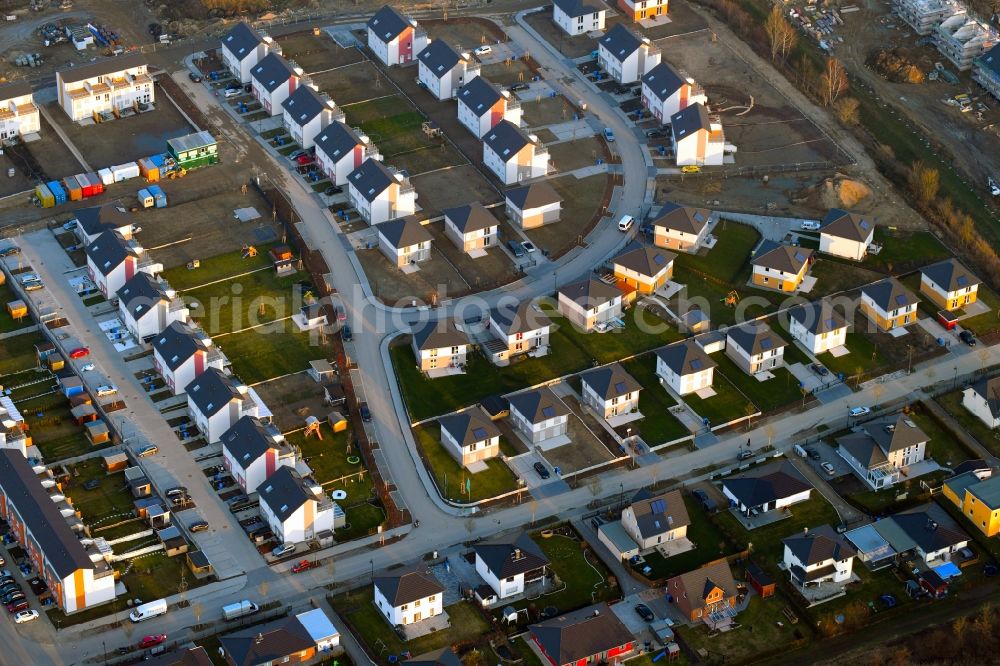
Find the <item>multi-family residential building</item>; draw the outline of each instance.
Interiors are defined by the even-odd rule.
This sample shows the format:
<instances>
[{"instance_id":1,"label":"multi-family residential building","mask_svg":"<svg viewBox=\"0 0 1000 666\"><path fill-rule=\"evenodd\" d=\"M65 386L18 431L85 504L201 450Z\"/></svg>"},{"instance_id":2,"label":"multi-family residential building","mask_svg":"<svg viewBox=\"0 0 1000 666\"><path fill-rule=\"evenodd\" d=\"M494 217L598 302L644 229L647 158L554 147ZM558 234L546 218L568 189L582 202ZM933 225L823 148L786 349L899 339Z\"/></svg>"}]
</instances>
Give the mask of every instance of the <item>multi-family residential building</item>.
<instances>
[{"instance_id":1,"label":"multi-family residential building","mask_svg":"<svg viewBox=\"0 0 1000 666\"><path fill-rule=\"evenodd\" d=\"M376 225L379 247L382 252L394 266L401 268L419 263L430 259L432 236L424 227L416 216L410 215L387 221Z\"/></svg>"},{"instance_id":2,"label":"multi-family residential building","mask_svg":"<svg viewBox=\"0 0 1000 666\"><path fill-rule=\"evenodd\" d=\"M892 7L893 11L909 25L919 35L925 36L931 34L938 25L950 18L957 15L966 15L966 10L958 0L894 0Z\"/></svg>"},{"instance_id":3,"label":"multi-family residential building","mask_svg":"<svg viewBox=\"0 0 1000 666\"><path fill-rule=\"evenodd\" d=\"M971 523L987 537L993 537L1000 533L1000 475L993 475L985 479L971 471L945 480L942 489L942 494L954 504Z\"/></svg>"},{"instance_id":4,"label":"multi-family residential building","mask_svg":"<svg viewBox=\"0 0 1000 666\"><path fill-rule=\"evenodd\" d=\"M418 568L410 567L374 577L374 605L392 626L406 626L443 613L443 599L444 589L431 572Z\"/></svg>"},{"instance_id":5,"label":"multi-family residential building","mask_svg":"<svg viewBox=\"0 0 1000 666\"><path fill-rule=\"evenodd\" d=\"M346 523L346 517L340 506L324 494L322 487L310 478L301 476L293 466L281 466L257 487L260 504L260 514L278 540L284 544L300 543L314 539L322 541L330 539L335 528L343 527Z\"/></svg>"},{"instance_id":6,"label":"multi-family residential building","mask_svg":"<svg viewBox=\"0 0 1000 666\"><path fill-rule=\"evenodd\" d=\"M852 578L853 564L856 552L846 540L827 524L812 529L806 528L803 534L783 539L783 562L793 584L801 588L821 586L828 583L839 584L847 583Z\"/></svg>"},{"instance_id":7,"label":"multi-family residential building","mask_svg":"<svg viewBox=\"0 0 1000 666\"><path fill-rule=\"evenodd\" d=\"M960 72L971 69L975 59L983 55L997 44L998 38L997 31L987 22L967 15L959 14L946 19L935 27L932 36L935 46Z\"/></svg>"},{"instance_id":8,"label":"multi-family residential building","mask_svg":"<svg viewBox=\"0 0 1000 666\"><path fill-rule=\"evenodd\" d=\"M752 267L752 283L757 286L789 293L798 291L814 260L814 251L805 248L763 241L751 261Z\"/></svg>"},{"instance_id":9,"label":"multi-family residential building","mask_svg":"<svg viewBox=\"0 0 1000 666\"><path fill-rule=\"evenodd\" d=\"M960 309L976 302L981 281L956 259L950 258L921 269L920 291L943 309L951 311Z\"/></svg>"},{"instance_id":10,"label":"multi-family residential building","mask_svg":"<svg viewBox=\"0 0 1000 666\"><path fill-rule=\"evenodd\" d=\"M392 219L413 215L416 211L416 192L409 180L404 174L392 170L370 156L361 165L348 175L348 193L351 204L370 225L376 225Z\"/></svg>"},{"instance_id":11,"label":"multi-family residential building","mask_svg":"<svg viewBox=\"0 0 1000 666\"><path fill-rule=\"evenodd\" d=\"M544 579L550 562L538 545L527 532L522 531L512 535L504 535L474 545L475 567L476 571L490 587L500 601L523 594L528 584Z\"/></svg>"},{"instance_id":12,"label":"multi-family residential building","mask_svg":"<svg viewBox=\"0 0 1000 666\"><path fill-rule=\"evenodd\" d=\"M537 181L525 185L509 189L505 193L505 209L508 217L512 223L525 230L535 228L550 223L559 221L561 214L562 198L549 183L542 181Z\"/></svg>"},{"instance_id":13,"label":"multi-family residential building","mask_svg":"<svg viewBox=\"0 0 1000 666\"><path fill-rule=\"evenodd\" d=\"M334 122L342 122L346 119L344 113L328 96L318 93L314 85L300 85L282 102L283 116L283 123L296 143L304 149L312 148L315 144L315 138L321 131Z\"/></svg>"},{"instance_id":14,"label":"multi-family residential building","mask_svg":"<svg viewBox=\"0 0 1000 666\"><path fill-rule=\"evenodd\" d=\"M254 96L261 105L264 111L271 116L281 115L283 111L283 103L295 92L301 81L302 71L276 52L272 51L262 58L251 70L251 89Z\"/></svg>"},{"instance_id":15,"label":"multi-family residential building","mask_svg":"<svg viewBox=\"0 0 1000 666\"><path fill-rule=\"evenodd\" d=\"M559 437L564 437L568 430L569 409L547 386L509 396L510 419L515 428L532 444L538 444Z\"/></svg>"},{"instance_id":16,"label":"multi-family residential building","mask_svg":"<svg viewBox=\"0 0 1000 666\"><path fill-rule=\"evenodd\" d=\"M726 332L726 354L742 369L749 374L761 373L782 366L784 350L787 344L781 337L774 333L768 325L762 321L753 321L730 327Z\"/></svg>"},{"instance_id":17,"label":"multi-family residential building","mask_svg":"<svg viewBox=\"0 0 1000 666\"><path fill-rule=\"evenodd\" d=\"M443 210L445 235L462 251L477 256L482 256L484 250L497 245L499 224L497 218L479 203L478 203Z\"/></svg>"},{"instance_id":18,"label":"multi-family residential building","mask_svg":"<svg viewBox=\"0 0 1000 666\"><path fill-rule=\"evenodd\" d=\"M314 608L307 611L223 635L219 638L220 652L229 666L260 666L289 663L314 663L316 658L340 650L340 633L321 608ZM153 666L207 666L212 663L206 654L206 662L171 663L156 661L164 657L154 657Z\"/></svg>"},{"instance_id":19,"label":"multi-family residential building","mask_svg":"<svg viewBox=\"0 0 1000 666\"><path fill-rule=\"evenodd\" d=\"M996 99L1000 101L1000 43L981 56L974 60L974 64L972 78L977 82L990 94Z\"/></svg>"},{"instance_id":20,"label":"multi-family residential building","mask_svg":"<svg viewBox=\"0 0 1000 666\"><path fill-rule=\"evenodd\" d=\"M220 51L224 65L240 84L245 84L251 82L251 71L263 57L267 55L272 47L274 41L269 37L262 35L245 22L239 22L230 29L222 39Z\"/></svg>"},{"instance_id":21,"label":"multi-family residential building","mask_svg":"<svg viewBox=\"0 0 1000 666\"><path fill-rule=\"evenodd\" d=\"M434 371L448 370L464 372L469 345L469 340L465 333L459 330L449 318L438 321L430 321L414 330L411 336L411 344L418 366L423 371L435 375Z\"/></svg>"},{"instance_id":22,"label":"multi-family residential building","mask_svg":"<svg viewBox=\"0 0 1000 666\"><path fill-rule=\"evenodd\" d=\"M671 127L671 138L677 166L715 166L723 164L725 151L725 135L720 121L711 117L706 106L700 102L696 102L679 111L670 117Z\"/></svg>"},{"instance_id":23,"label":"multi-family residential building","mask_svg":"<svg viewBox=\"0 0 1000 666\"><path fill-rule=\"evenodd\" d=\"M521 104L509 91L500 89L484 77L478 76L465 82L458 90L455 96L457 100L457 111L459 122L478 138L484 138L496 125L505 120L519 127L522 114Z\"/></svg>"},{"instance_id":24,"label":"multi-family residential building","mask_svg":"<svg viewBox=\"0 0 1000 666\"><path fill-rule=\"evenodd\" d=\"M528 134L512 123L504 119L487 132L483 140L483 163L505 186L546 175L548 168L548 150L539 141L537 136Z\"/></svg>"},{"instance_id":25,"label":"multi-family residential building","mask_svg":"<svg viewBox=\"0 0 1000 666\"><path fill-rule=\"evenodd\" d=\"M154 262L137 242L125 239L116 232L106 231L85 247L88 275L103 296L111 298L130 280L139 272L155 274L163 270L162 264Z\"/></svg>"},{"instance_id":26,"label":"multi-family residential building","mask_svg":"<svg viewBox=\"0 0 1000 666\"><path fill-rule=\"evenodd\" d=\"M655 495L643 490L634 497L631 504L622 511L621 523L625 531L637 545L640 552L652 550L657 546L671 541L687 538L687 529L691 522L680 491L675 490Z\"/></svg>"},{"instance_id":27,"label":"multi-family residential building","mask_svg":"<svg viewBox=\"0 0 1000 666\"><path fill-rule=\"evenodd\" d=\"M611 664L622 663L633 655L636 648L636 640L631 630L626 627L607 603L603 602L551 618L529 626L529 633L532 641L551 666L584 666L588 664Z\"/></svg>"},{"instance_id":28,"label":"multi-family residential building","mask_svg":"<svg viewBox=\"0 0 1000 666\"><path fill-rule=\"evenodd\" d=\"M494 423L488 419L478 407L473 407L463 411L442 417L438 419L441 430L441 443L447 452L463 467L468 467L473 463L493 458L499 455L499 446L500 432Z\"/></svg>"},{"instance_id":29,"label":"multi-family residential building","mask_svg":"<svg viewBox=\"0 0 1000 666\"><path fill-rule=\"evenodd\" d=\"M151 104L155 102L153 79L148 75L145 58L142 53L100 60L89 64L56 71L56 91L59 105L74 122L92 118L96 115L108 112L116 114L124 109L137 108L139 103Z\"/></svg>"},{"instance_id":30,"label":"multi-family residential building","mask_svg":"<svg viewBox=\"0 0 1000 666\"><path fill-rule=\"evenodd\" d=\"M840 209L831 209L821 223L819 252L859 261L865 257L874 237L875 223L867 217Z\"/></svg>"},{"instance_id":31,"label":"multi-family residential building","mask_svg":"<svg viewBox=\"0 0 1000 666\"><path fill-rule=\"evenodd\" d=\"M898 327L904 327L916 321L917 317L918 297L894 278L890 277L862 287L861 294L860 309L880 330L888 331Z\"/></svg>"},{"instance_id":32,"label":"multi-family residential building","mask_svg":"<svg viewBox=\"0 0 1000 666\"><path fill-rule=\"evenodd\" d=\"M618 0L617 7L623 12L625 16L636 22L648 19L654 19L660 16L668 13L669 4L669 0Z\"/></svg>"},{"instance_id":33,"label":"multi-family residential building","mask_svg":"<svg viewBox=\"0 0 1000 666\"><path fill-rule=\"evenodd\" d=\"M255 417L247 415L242 417L221 435L223 464L244 493L252 493L281 467L286 466L295 467L297 458L294 450L286 441L276 427L262 422Z\"/></svg>"},{"instance_id":34,"label":"multi-family residential building","mask_svg":"<svg viewBox=\"0 0 1000 666\"><path fill-rule=\"evenodd\" d=\"M712 386L716 364L694 340L685 340L667 346L657 350L656 373L673 391L682 396Z\"/></svg>"},{"instance_id":35,"label":"multi-family residential building","mask_svg":"<svg viewBox=\"0 0 1000 666\"><path fill-rule=\"evenodd\" d=\"M553 7L553 20L557 26L570 36L575 36L594 31L600 31L605 29L606 9L603 4L584 0L554 0Z\"/></svg>"},{"instance_id":36,"label":"multi-family residential building","mask_svg":"<svg viewBox=\"0 0 1000 666\"><path fill-rule=\"evenodd\" d=\"M707 106L707 96L703 88L696 83L693 78L683 75L667 62L660 62L642 77L641 97L644 105L661 124L667 122L672 116L696 102Z\"/></svg>"},{"instance_id":37,"label":"multi-family residential building","mask_svg":"<svg viewBox=\"0 0 1000 666\"><path fill-rule=\"evenodd\" d=\"M604 327L622 317L622 292L617 288L595 279L590 278L582 281L563 286L558 290L558 311L572 323L586 332L590 332L597 327Z\"/></svg>"},{"instance_id":38,"label":"multi-family residential building","mask_svg":"<svg viewBox=\"0 0 1000 666\"><path fill-rule=\"evenodd\" d=\"M27 433L29 428L27 423L9 396L0 395L0 449L8 449L17 451L26 456L28 446L32 443L30 437Z\"/></svg>"},{"instance_id":39,"label":"multi-family residential building","mask_svg":"<svg viewBox=\"0 0 1000 666\"><path fill-rule=\"evenodd\" d=\"M433 41L418 54L418 79L437 99L442 100L454 98L461 87L480 75L480 64L467 53L460 52L441 39Z\"/></svg>"},{"instance_id":40,"label":"multi-family residential building","mask_svg":"<svg viewBox=\"0 0 1000 666\"><path fill-rule=\"evenodd\" d=\"M0 140L5 140L20 137L40 131L40 113L34 102L31 84L25 81L0 85Z\"/></svg>"},{"instance_id":41,"label":"multi-family residential building","mask_svg":"<svg viewBox=\"0 0 1000 666\"><path fill-rule=\"evenodd\" d=\"M41 477L20 451L13 449L0 449L0 516L9 523L11 534L21 546L40 577L47 585L57 606L65 613L71 613L112 601L115 597L115 570L93 543L81 540L70 524L70 519L82 529L73 507L68 504L58 482L47 472Z\"/></svg>"},{"instance_id":42,"label":"multi-family residential building","mask_svg":"<svg viewBox=\"0 0 1000 666\"><path fill-rule=\"evenodd\" d=\"M665 202L661 208L658 216L652 223L655 245L673 250L696 252L705 241L709 233L712 212L707 209L683 206L670 202Z\"/></svg>"},{"instance_id":43,"label":"multi-family residential building","mask_svg":"<svg viewBox=\"0 0 1000 666\"><path fill-rule=\"evenodd\" d=\"M898 415L868 422L854 432L837 439L837 452L850 466L855 474L870 487L875 490L887 488L900 481L904 476L904 469L924 460L928 436L907 414Z\"/></svg>"},{"instance_id":44,"label":"multi-family residential building","mask_svg":"<svg viewBox=\"0 0 1000 666\"><path fill-rule=\"evenodd\" d=\"M483 350L494 364L501 366L507 365L511 359L522 354L529 354L535 357L547 355L552 322L544 312L530 301L524 300L519 302L513 307L499 306L490 311L489 327L494 337L482 345Z\"/></svg>"},{"instance_id":45,"label":"multi-family residential building","mask_svg":"<svg viewBox=\"0 0 1000 666\"><path fill-rule=\"evenodd\" d=\"M661 51L647 38L641 37L622 24L617 24L603 35L598 42L598 65L620 84L635 83L661 61Z\"/></svg>"},{"instance_id":46,"label":"multi-family residential building","mask_svg":"<svg viewBox=\"0 0 1000 666\"><path fill-rule=\"evenodd\" d=\"M187 305L165 281L158 280L145 272L139 272L123 285L117 292L120 319L131 334L138 341L143 341L147 338L157 335L175 321L186 323L190 314Z\"/></svg>"},{"instance_id":47,"label":"multi-family residential building","mask_svg":"<svg viewBox=\"0 0 1000 666\"><path fill-rule=\"evenodd\" d=\"M794 307L788 311L789 323L789 334L803 345L814 355L823 353L846 344L847 324L843 316L838 313L828 301L822 300Z\"/></svg>"},{"instance_id":48,"label":"multi-family residential building","mask_svg":"<svg viewBox=\"0 0 1000 666\"><path fill-rule=\"evenodd\" d=\"M672 278L673 272L674 253L654 247L643 246L626 251L612 259L613 269L615 277L619 282L619 288L623 287L634 290L640 294L650 294L661 288Z\"/></svg>"},{"instance_id":49,"label":"multi-family residential building","mask_svg":"<svg viewBox=\"0 0 1000 666\"><path fill-rule=\"evenodd\" d=\"M430 41L425 30L419 27L417 21L402 14L390 5L385 5L374 14L367 24L368 47L385 66L401 65L411 62L427 46Z\"/></svg>"},{"instance_id":50,"label":"multi-family residential building","mask_svg":"<svg viewBox=\"0 0 1000 666\"><path fill-rule=\"evenodd\" d=\"M216 368L208 368L189 383L186 388L188 410L199 431L208 443L214 443L243 416L253 416L269 422L271 414L253 389L240 382L233 377Z\"/></svg>"},{"instance_id":51,"label":"multi-family residential building","mask_svg":"<svg viewBox=\"0 0 1000 666\"><path fill-rule=\"evenodd\" d=\"M639 395L642 386L618 362L583 372L580 376L583 402L601 417L607 420L620 415L638 411Z\"/></svg>"},{"instance_id":52,"label":"multi-family residential building","mask_svg":"<svg viewBox=\"0 0 1000 666\"><path fill-rule=\"evenodd\" d=\"M1000 377L980 379L964 389L962 402L963 406L982 421L988 427L992 429L1000 428Z\"/></svg>"},{"instance_id":53,"label":"multi-family residential building","mask_svg":"<svg viewBox=\"0 0 1000 666\"><path fill-rule=\"evenodd\" d=\"M82 208L74 212L75 217L70 223L75 234L84 245L88 245L104 232L111 231L118 233L123 239L132 240L134 220L131 214L125 207L118 203L109 203L104 205Z\"/></svg>"},{"instance_id":54,"label":"multi-family residential building","mask_svg":"<svg viewBox=\"0 0 1000 666\"><path fill-rule=\"evenodd\" d=\"M372 148L369 137L356 131L342 122L335 121L314 137L315 151L315 159L318 167L334 185L342 185L348 182L349 175L357 169L371 156Z\"/></svg>"},{"instance_id":55,"label":"multi-family residential building","mask_svg":"<svg viewBox=\"0 0 1000 666\"><path fill-rule=\"evenodd\" d=\"M176 395L182 394L191 382L209 368L214 368L221 371L226 363L225 357L204 332L179 321L174 321L153 339L154 365L170 390Z\"/></svg>"}]
</instances>

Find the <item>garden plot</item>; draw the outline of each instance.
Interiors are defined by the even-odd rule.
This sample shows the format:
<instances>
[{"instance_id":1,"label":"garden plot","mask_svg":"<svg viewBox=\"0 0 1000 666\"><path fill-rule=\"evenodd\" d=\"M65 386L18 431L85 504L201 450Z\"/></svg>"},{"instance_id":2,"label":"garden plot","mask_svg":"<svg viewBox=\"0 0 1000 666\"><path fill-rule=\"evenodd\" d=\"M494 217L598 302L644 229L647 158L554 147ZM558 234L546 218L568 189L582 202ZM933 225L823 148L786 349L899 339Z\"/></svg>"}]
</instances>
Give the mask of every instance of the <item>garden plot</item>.
<instances>
[{"instance_id":1,"label":"garden plot","mask_svg":"<svg viewBox=\"0 0 1000 666\"><path fill-rule=\"evenodd\" d=\"M481 76L500 87L508 87L516 83L524 83L530 81L534 75L528 64L522 57L515 60L511 60L482 65Z\"/></svg>"},{"instance_id":2,"label":"garden plot","mask_svg":"<svg viewBox=\"0 0 1000 666\"><path fill-rule=\"evenodd\" d=\"M455 48L470 51L484 44L496 45L499 40L507 41L503 31L491 20L473 17L455 17L448 19L421 19L420 24L432 39L444 39Z\"/></svg>"},{"instance_id":3,"label":"garden plot","mask_svg":"<svg viewBox=\"0 0 1000 666\"><path fill-rule=\"evenodd\" d=\"M321 421L325 421L329 413L336 410L325 403L324 388L307 374L303 372L265 382L254 387L260 397L272 410L274 425L283 432L299 429L305 427L305 419L310 416L316 417Z\"/></svg>"},{"instance_id":4,"label":"garden plot","mask_svg":"<svg viewBox=\"0 0 1000 666\"><path fill-rule=\"evenodd\" d=\"M354 48L343 48L338 45L326 34L315 35L310 31L281 36L276 40L282 48L282 56L300 66L307 75L334 69L362 61L363 57L360 51Z\"/></svg>"},{"instance_id":5,"label":"garden plot","mask_svg":"<svg viewBox=\"0 0 1000 666\"><path fill-rule=\"evenodd\" d=\"M49 464L64 459L86 454L93 450L109 446L110 442L99 445L92 445L86 436L83 427L78 425L72 417L68 400L62 393L57 392L20 402L17 406L29 427L33 444L39 451L43 459Z\"/></svg>"},{"instance_id":6,"label":"garden plot","mask_svg":"<svg viewBox=\"0 0 1000 666\"><path fill-rule=\"evenodd\" d=\"M367 61L363 61L354 64L316 74L312 78L319 91L325 93L341 107L392 95L396 92L394 88L373 64Z\"/></svg>"},{"instance_id":7,"label":"garden plot","mask_svg":"<svg viewBox=\"0 0 1000 666\"><path fill-rule=\"evenodd\" d=\"M559 172L567 172L586 167L596 166L598 159L605 159L604 146L603 141L594 137L590 137L573 141L558 143L548 146L549 158Z\"/></svg>"},{"instance_id":8,"label":"garden plot","mask_svg":"<svg viewBox=\"0 0 1000 666\"><path fill-rule=\"evenodd\" d=\"M523 121L530 127L540 127L573 121L578 113L577 109L561 96L544 95L540 93L533 95L529 92L518 95L522 102Z\"/></svg>"},{"instance_id":9,"label":"garden plot","mask_svg":"<svg viewBox=\"0 0 1000 666\"><path fill-rule=\"evenodd\" d=\"M486 251L485 256L474 258L457 247L450 238L444 235L444 222L425 225L425 229L430 232L433 238L432 245L460 274L465 282L472 289L476 291L492 289L517 279L520 275L514 268L509 256L499 247L493 246Z\"/></svg>"},{"instance_id":10,"label":"garden plot","mask_svg":"<svg viewBox=\"0 0 1000 666\"><path fill-rule=\"evenodd\" d=\"M479 202L487 205L500 202L502 198L494 186L486 179L475 165L468 164L415 176L410 181L416 190L422 213L427 216L438 216L443 209ZM462 187L456 187L459 182Z\"/></svg>"},{"instance_id":11,"label":"garden plot","mask_svg":"<svg viewBox=\"0 0 1000 666\"><path fill-rule=\"evenodd\" d=\"M592 228L606 203L605 196L611 179L605 173L580 179L570 174L548 180L549 184L561 195L563 201L560 221L524 232L540 248L547 250L553 258L560 256L580 242Z\"/></svg>"},{"instance_id":12,"label":"garden plot","mask_svg":"<svg viewBox=\"0 0 1000 666\"><path fill-rule=\"evenodd\" d=\"M531 13L526 17L526 21L550 44L566 57L575 59L587 56L598 49L598 41L586 34L571 37L555 24L553 17L553 12L551 6L545 10ZM619 23L623 22L624 18L612 9L607 9L606 14L605 31L609 30ZM671 7L671 15L675 9Z\"/></svg>"},{"instance_id":13,"label":"garden plot","mask_svg":"<svg viewBox=\"0 0 1000 666\"><path fill-rule=\"evenodd\" d=\"M541 454L553 469L558 468L561 475L568 474L610 461L614 458L610 452L576 414L571 414L568 423L568 435L572 443L546 450Z\"/></svg>"},{"instance_id":14,"label":"garden plot","mask_svg":"<svg viewBox=\"0 0 1000 666\"><path fill-rule=\"evenodd\" d=\"M288 319L305 305L300 281L307 276L300 271L279 278L269 266L248 275L183 291L183 297L190 310L191 317L198 320L210 336L236 332Z\"/></svg>"}]
</instances>

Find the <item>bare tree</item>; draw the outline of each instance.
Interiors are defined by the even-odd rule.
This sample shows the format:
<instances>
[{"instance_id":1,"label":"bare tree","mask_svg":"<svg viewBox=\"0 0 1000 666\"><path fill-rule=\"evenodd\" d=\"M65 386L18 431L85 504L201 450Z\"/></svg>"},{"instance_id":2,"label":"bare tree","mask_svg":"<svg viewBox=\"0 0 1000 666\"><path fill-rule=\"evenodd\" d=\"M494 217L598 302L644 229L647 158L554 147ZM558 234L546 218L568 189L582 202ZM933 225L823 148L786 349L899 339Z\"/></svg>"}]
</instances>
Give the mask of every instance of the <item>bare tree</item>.
<instances>
[{"instance_id":1,"label":"bare tree","mask_svg":"<svg viewBox=\"0 0 1000 666\"><path fill-rule=\"evenodd\" d=\"M773 424L768 424L766 429L767 441L769 447L770 447L775 436L776 430Z\"/></svg>"},{"instance_id":2,"label":"bare tree","mask_svg":"<svg viewBox=\"0 0 1000 666\"><path fill-rule=\"evenodd\" d=\"M831 106L835 103L843 92L848 89L849 83L847 72L839 60L831 57L826 60L820 80L820 94L824 105Z\"/></svg>"},{"instance_id":3,"label":"bare tree","mask_svg":"<svg viewBox=\"0 0 1000 666\"><path fill-rule=\"evenodd\" d=\"M856 125L859 121L859 113L860 103L855 97L845 97L837 101L834 105L834 110L837 117L843 125Z\"/></svg>"},{"instance_id":4,"label":"bare tree","mask_svg":"<svg viewBox=\"0 0 1000 666\"><path fill-rule=\"evenodd\" d=\"M772 62L784 61L795 45L797 39L797 35L792 25L785 19L780 6L775 4L765 23L765 32L769 41Z\"/></svg>"},{"instance_id":5,"label":"bare tree","mask_svg":"<svg viewBox=\"0 0 1000 666\"><path fill-rule=\"evenodd\" d=\"M532 500L529 504L529 508L531 517L531 525L533 526L535 522L538 507L538 503L536 500Z\"/></svg>"}]
</instances>

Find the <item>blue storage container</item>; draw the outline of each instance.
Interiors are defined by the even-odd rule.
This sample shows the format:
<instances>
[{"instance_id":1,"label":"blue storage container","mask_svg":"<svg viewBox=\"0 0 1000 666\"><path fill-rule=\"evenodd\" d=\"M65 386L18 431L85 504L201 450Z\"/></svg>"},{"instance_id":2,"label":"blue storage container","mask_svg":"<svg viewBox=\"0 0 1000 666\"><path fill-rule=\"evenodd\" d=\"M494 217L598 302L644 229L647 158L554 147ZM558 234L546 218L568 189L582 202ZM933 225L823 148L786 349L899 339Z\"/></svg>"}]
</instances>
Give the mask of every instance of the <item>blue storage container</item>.
<instances>
[{"instance_id":1,"label":"blue storage container","mask_svg":"<svg viewBox=\"0 0 1000 666\"><path fill-rule=\"evenodd\" d=\"M155 206L158 208L163 208L167 206L167 199L165 193L159 185L151 185L146 188L153 197L155 201Z\"/></svg>"},{"instance_id":2,"label":"blue storage container","mask_svg":"<svg viewBox=\"0 0 1000 666\"><path fill-rule=\"evenodd\" d=\"M67 199L67 194L65 190L58 181L53 181L46 184L53 196L57 205L66 203Z\"/></svg>"},{"instance_id":3,"label":"blue storage container","mask_svg":"<svg viewBox=\"0 0 1000 666\"><path fill-rule=\"evenodd\" d=\"M157 166L162 168L166 162L166 156L162 154L151 155L149 159Z\"/></svg>"}]
</instances>

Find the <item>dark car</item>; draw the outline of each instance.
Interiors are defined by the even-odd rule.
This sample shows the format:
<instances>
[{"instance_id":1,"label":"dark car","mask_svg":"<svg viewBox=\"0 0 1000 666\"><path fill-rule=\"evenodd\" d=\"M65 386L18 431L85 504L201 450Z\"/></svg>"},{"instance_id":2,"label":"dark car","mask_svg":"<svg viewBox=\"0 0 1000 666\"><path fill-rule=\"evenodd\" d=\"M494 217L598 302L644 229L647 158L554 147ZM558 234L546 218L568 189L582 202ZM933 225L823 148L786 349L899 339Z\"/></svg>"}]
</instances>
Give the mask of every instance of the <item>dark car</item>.
<instances>
[{"instance_id":1,"label":"dark car","mask_svg":"<svg viewBox=\"0 0 1000 666\"><path fill-rule=\"evenodd\" d=\"M362 402L359 407L359 411L362 419L365 422L371 422L372 416L369 408L366 402Z\"/></svg>"},{"instance_id":2,"label":"dark car","mask_svg":"<svg viewBox=\"0 0 1000 666\"><path fill-rule=\"evenodd\" d=\"M340 186L328 186L324 192L325 196L332 196L336 194L339 194L343 192L343 188Z\"/></svg>"},{"instance_id":3,"label":"dark car","mask_svg":"<svg viewBox=\"0 0 1000 666\"><path fill-rule=\"evenodd\" d=\"M889 609L893 608L898 604L897 600L895 596L890 594L884 594L879 597L879 599L884 607L884 608Z\"/></svg>"},{"instance_id":4,"label":"dark car","mask_svg":"<svg viewBox=\"0 0 1000 666\"><path fill-rule=\"evenodd\" d=\"M510 250L516 258L520 258L524 256L525 252L522 246L519 242L513 240L509 240L507 244Z\"/></svg>"},{"instance_id":5,"label":"dark car","mask_svg":"<svg viewBox=\"0 0 1000 666\"><path fill-rule=\"evenodd\" d=\"M202 76L193 72L189 72L189 78L192 82L197 83L199 83L203 81Z\"/></svg>"},{"instance_id":6,"label":"dark car","mask_svg":"<svg viewBox=\"0 0 1000 666\"><path fill-rule=\"evenodd\" d=\"M820 460L822 456L821 456L819 452L814 449L807 449L807 456L812 460L816 461Z\"/></svg>"},{"instance_id":7,"label":"dark car","mask_svg":"<svg viewBox=\"0 0 1000 666\"><path fill-rule=\"evenodd\" d=\"M959 334L960 340L968 346L972 347L976 346L977 342L975 337L970 331L966 330L962 330Z\"/></svg>"},{"instance_id":8,"label":"dark car","mask_svg":"<svg viewBox=\"0 0 1000 666\"><path fill-rule=\"evenodd\" d=\"M655 620L655 615L651 609L644 604L639 603L634 608L635 612L646 622L651 622Z\"/></svg>"},{"instance_id":9,"label":"dark car","mask_svg":"<svg viewBox=\"0 0 1000 666\"><path fill-rule=\"evenodd\" d=\"M825 367L816 363L810 364L810 369L816 374L820 376L826 376L829 374L829 370Z\"/></svg>"},{"instance_id":10,"label":"dark car","mask_svg":"<svg viewBox=\"0 0 1000 666\"><path fill-rule=\"evenodd\" d=\"M11 614L26 610L29 608L29 604L27 600L21 600L21 601L13 603L7 605L7 609Z\"/></svg>"},{"instance_id":11,"label":"dark car","mask_svg":"<svg viewBox=\"0 0 1000 666\"><path fill-rule=\"evenodd\" d=\"M510 91L515 92L521 91L530 89L527 83L520 82L512 84L509 88Z\"/></svg>"},{"instance_id":12,"label":"dark car","mask_svg":"<svg viewBox=\"0 0 1000 666\"><path fill-rule=\"evenodd\" d=\"M351 329L348 325L344 325L341 330L341 337L344 342L350 342L353 338L353 334Z\"/></svg>"},{"instance_id":13,"label":"dark car","mask_svg":"<svg viewBox=\"0 0 1000 666\"><path fill-rule=\"evenodd\" d=\"M710 512L715 510L716 504L714 500L708 496L708 494L703 490L699 488L692 489L692 494L702 506L704 510Z\"/></svg>"},{"instance_id":14,"label":"dark car","mask_svg":"<svg viewBox=\"0 0 1000 666\"><path fill-rule=\"evenodd\" d=\"M539 462L535 462L533 467L538 474L541 479L546 480L550 478L550 473L543 463Z\"/></svg>"},{"instance_id":15,"label":"dark car","mask_svg":"<svg viewBox=\"0 0 1000 666\"><path fill-rule=\"evenodd\" d=\"M666 132L661 129L650 129L645 132L647 138L662 138L666 136Z\"/></svg>"}]
</instances>

